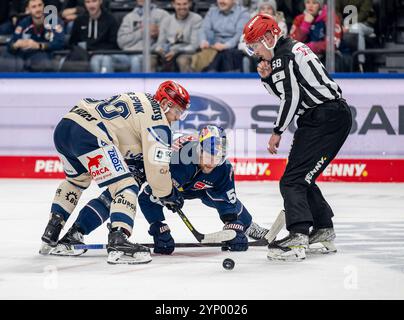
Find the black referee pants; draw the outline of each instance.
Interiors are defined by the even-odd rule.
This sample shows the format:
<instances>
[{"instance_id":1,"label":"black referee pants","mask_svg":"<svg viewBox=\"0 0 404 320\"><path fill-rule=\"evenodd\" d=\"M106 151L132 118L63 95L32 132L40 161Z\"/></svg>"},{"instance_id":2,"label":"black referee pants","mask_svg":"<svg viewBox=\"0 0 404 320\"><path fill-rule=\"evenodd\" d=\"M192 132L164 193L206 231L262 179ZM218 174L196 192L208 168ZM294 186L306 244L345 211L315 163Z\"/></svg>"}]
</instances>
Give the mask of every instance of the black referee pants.
<instances>
[{"instance_id":1,"label":"black referee pants","mask_svg":"<svg viewBox=\"0 0 404 320\"><path fill-rule=\"evenodd\" d=\"M333 226L332 221L333 213L331 208L324 198L319 188L315 183L316 178L322 173L327 166L335 157L348 136L352 125L352 118L350 110L345 100L338 100L325 103L307 111L297 119L298 128L295 133L292 146L285 171L280 181L280 190L283 198L286 215L286 226L289 231L308 234L310 226L317 228L327 228Z\"/></svg>"}]
</instances>

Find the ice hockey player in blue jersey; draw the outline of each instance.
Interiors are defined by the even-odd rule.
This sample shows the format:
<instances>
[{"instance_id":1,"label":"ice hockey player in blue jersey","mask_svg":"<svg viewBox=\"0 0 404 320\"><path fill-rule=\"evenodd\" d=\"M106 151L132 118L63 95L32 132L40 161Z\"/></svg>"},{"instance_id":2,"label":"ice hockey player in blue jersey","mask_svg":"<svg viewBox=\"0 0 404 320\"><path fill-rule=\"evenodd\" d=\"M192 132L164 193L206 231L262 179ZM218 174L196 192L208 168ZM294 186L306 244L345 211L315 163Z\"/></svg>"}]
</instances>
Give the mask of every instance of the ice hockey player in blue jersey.
<instances>
[{"instance_id":1,"label":"ice hockey player in blue jersey","mask_svg":"<svg viewBox=\"0 0 404 320\"><path fill-rule=\"evenodd\" d=\"M223 129L213 126L207 126L200 131L199 137L190 135L182 136L173 143L173 152L170 165L170 169L174 186L180 191L184 199L201 199L202 203L217 210L224 224L224 229L232 229L236 231L236 237L226 243L225 249L236 251L244 251L248 249L248 242L247 235L254 239L261 239L268 230L252 222L252 217L236 195L235 189L233 168L231 164L226 158L226 148L227 138ZM83 244L83 235L87 235L109 218L109 207L112 199L107 189L97 198L92 200L81 210L77 219L70 230L65 235L51 254L56 255L81 255L84 250L73 250L73 244ZM149 234L153 236L155 253L170 254L175 250L175 243L169 227L165 222L163 207L158 198L153 196L150 186L146 185L138 200L141 210L150 224ZM142 159L132 159L128 166L140 185L146 181Z\"/></svg>"},{"instance_id":2,"label":"ice hockey player in blue jersey","mask_svg":"<svg viewBox=\"0 0 404 320\"><path fill-rule=\"evenodd\" d=\"M173 185L178 189L185 200L194 199L200 199L202 203L217 210L221 220L225 223L224 228L236 231L236 238L226 242L226 249L233 251L244 251L248 249L248 239L245 232L252 222L252 218L248 211L236 196L234 180L234 174L232 164L226 159L227 139L224 129L215 126L209 125L202 129L196 139L191 136L185 136L177 140L173 152L170 168L172 175ZM162 206L153 195L150 187L146 186L139 198L139 206L150 225L149 234L154 237L154 253L170 254L174 251L175 243L168 226L163 222L165 218Z\"/></svg>"}]
</instances>

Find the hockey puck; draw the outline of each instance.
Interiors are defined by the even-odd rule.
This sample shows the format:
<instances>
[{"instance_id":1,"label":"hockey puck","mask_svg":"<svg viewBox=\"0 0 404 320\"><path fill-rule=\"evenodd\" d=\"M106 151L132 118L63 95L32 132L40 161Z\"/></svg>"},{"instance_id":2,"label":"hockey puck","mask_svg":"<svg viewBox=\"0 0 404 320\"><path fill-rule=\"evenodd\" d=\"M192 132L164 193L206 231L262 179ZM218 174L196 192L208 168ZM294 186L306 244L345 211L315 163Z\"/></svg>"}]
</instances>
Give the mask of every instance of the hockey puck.
<instances>
[{"instance_id":1,"label":"hockey puck","mask_svg":"<svg viewBox=\"0 0 404 320\"><path fill-rule=\"evenodd\" d=\"M228 270L232 270L234 268L235 264L236 263L232 260L233 259L227 258L223 260L223 264L222 264L224 269Z\"/></svg>"}]
</instances>

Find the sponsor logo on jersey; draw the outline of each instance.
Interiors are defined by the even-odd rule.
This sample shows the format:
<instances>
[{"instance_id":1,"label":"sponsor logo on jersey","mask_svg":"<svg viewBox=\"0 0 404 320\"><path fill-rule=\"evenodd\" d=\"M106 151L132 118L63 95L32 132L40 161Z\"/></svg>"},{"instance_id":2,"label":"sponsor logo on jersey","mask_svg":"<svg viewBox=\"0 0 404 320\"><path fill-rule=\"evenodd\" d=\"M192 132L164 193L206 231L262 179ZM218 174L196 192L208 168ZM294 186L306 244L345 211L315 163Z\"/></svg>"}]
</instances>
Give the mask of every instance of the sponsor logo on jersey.
<instances>
[{"instance_id":1,"label":"sponsor logo on jersey","mask_svg":"<svg viewBox=\"0 0 404 320\"><path fill-rule=\"evenodd\" d=\"M311 183L314 176L324 165L324 164L327 159L326 157L322 157L317 163L313 169L308 173L307 173L305 177L305 181L309 184Z\"/></svg>"},{"instance_id":2,"label":"sponsor logo on jersey","mask_svg":"<svg viewBox=\"0 0 404 320\"><path fill-rule=\"evenodd\" d=\"M173 142L172 147L173 151L178 151L183 147L185 143L194 141L198 141L198 137L191 135L185 135L178 138Z\"/></svg>"},{"instance_id":3,"label":"sponsor logo on jersey","mask_svg":"<svg viewBox=\"0 0 404 320\"><path fill-rule=\"evenodd\" d=\"M272 76L272 82L275 83L282 80L286 78L285 73L285 71L283 70L278 72L273 75Z\"/></svg>"},{"instance_id":4,"label":"sponsor logo on jersey","mask_svg":"<svg viewBox=\"0 0 404 320\"><path fill-rule=\"evenodd\" d=\"M82 117L86 120L90 122L98 119L94 117L87 111L77 106L75 106L69 111L75 113Z\"/></svg>"},{"instance_id":5,"label":"sponsor logo on jersey","mask_svg":"<svg viewBox=\"0 0 404 320\"><path fill-rule=\"evenodd\" d=\"M210 185L200 181L199 181L195 183L193 187L194 189L201 190L211 188L212 188L214 187Z\"/></svg>"},{"instance_id":6,"label":"sponsor logo on jersey","mask_svg":"<svg viewBox=\"0 0 404 320\"><path fill-rule=\"evenodd\" d=\"M177 189L180 188L180 184L173 178L172 177L173 186L177 188Z\"/></svg>"},{"instance_id":7,"label":"sponsor logo on jersey","mask_svg":"<svg viewBox=\"0 0 404 320\"><path fill-rule=\"evenodd\" d=\"M341 163L331 163L331 164L327 166L327 167L322 174L322 176L327 177L367 177L368 173L366 169L366 164L360 163L351 164Z\"/></svg>"},{"instance_id":8,"label":"sponsor logo on jersey","mask_svg":"<svg viewBox=\"0 0 404 320\"><path fill-rule=\"evenodd\" d=\"M235 115L231 107L223 101L214 97L203 95L193 95L191 98L191 105L189 113L186 119L179 122L180 129L199 130L209 124L218 126L224 129L230 129L234 128L235 120Z\"/></svg>"},{"instance_id":9,"label":"sponsor logo on jersey","mask_svg":"<svg viewBox=\"0 0 404 320\"><path fill-rule=\"evenodd\" d=\"M108 150L108 154L114 167L117 172L124 171L125 171L125 169L115 149L115 148L110 149L112 150Z\"/></svg>"},{"instance_id":10,"label":"sponsor logo on jersey","mask_svg":"<svg viewBox=\"0 0 404 320\"><path fill-rule=\"evenodd\" d=\"M130 210L133 211L137 210L136 209L136 205L130 201L126 199L124 195L122 194L120 194L116 196L116 197L112 202L112 203L117 204L124 206Z\"/></svg>"},{"instance_id":11,"label":"sponsor logo on jersey","mask_svg":"<svg viewBox=\"0 0 404 320\"><path fill-rule=\"evenodd\" d=\"M299 47L295 50L301 53L305 56L309 55L312 51L311 50L307 45L304 45Z\"/></svg>"},{"instance_id":12,"label":"sponsor logo on jersey","mask_svg":"<svg viewBox=\"0 0 404 320\"><path fill-rule=\"evenodd\" d=\"M110 170L105 166L101 166L101 162L104 157L103 155L96 155L95 157L91 157L87 156L88 164L88 169L93 178L97 179L98 178L104 179L107 176L111 175Z\"/></svg>"},{"instance_id":13,"label":"sponsor logo on jersey","mask_svg":"<svg viewBox=\"0 0 404 320\"><path fill-rule=\"evenodd\" d=\"M170 149L156 148L155 153L154 160L158 162L166 163L170 163L172 154L172 152Z\"/></svg>"},{"instance_id":14,"label":"sponsor logo on jersey","mask_svg":"<svg viewBox=\"0 0 404 320\"><path fill-rule=\"evenodd\" d=\"M146 94L146 96L150 103L154 114L151 118L154 121L162 120L162 111L159 103L154 99L152 95L148 94Z\"/></svg>"},{"instance_id":15,"label":"sponsor logo on jersey","mask_svg":"<svg viewBox=\"0 0 404 320\"><path fill-rule=\"evenodd\" d=\"M78 203L78 197L77 193L73 192L68 192L66 195L66 200L72 204L77 205Z\"/></svg>"},{"instance_id":16,"label":"sponsor logo on jersey","mask_svg":"<svg viewBox=\"0 0 404 320\"><path fill-rule=\"evenodd\" d=\"M144 113L144 109L141 100L137 97L135 93L128 93L128 96L131 98L133 105L136 114L140 113Z\"/></svg>"}]
</instances>

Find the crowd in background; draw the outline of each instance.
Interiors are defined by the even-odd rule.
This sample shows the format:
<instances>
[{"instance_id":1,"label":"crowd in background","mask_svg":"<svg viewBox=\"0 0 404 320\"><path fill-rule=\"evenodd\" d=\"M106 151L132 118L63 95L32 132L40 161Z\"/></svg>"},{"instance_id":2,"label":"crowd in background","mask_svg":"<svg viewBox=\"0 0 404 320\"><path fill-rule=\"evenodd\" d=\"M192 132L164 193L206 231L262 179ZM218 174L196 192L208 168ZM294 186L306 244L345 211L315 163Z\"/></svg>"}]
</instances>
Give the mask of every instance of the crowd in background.
<instances>
[{"instance_id":1,"label":"crowd in background","mask_svg":"<svg viewBox=\"0 0 404 320\"><path fill-rule=\"evenodd\" d=\"M0 8L0 72L41 71L89 71L102 73L109 72L143 72L143 11L144 0L28 0L10 1L4 0ZM305 43L323 60L326 49L327 5L324 0L217 0L207 1L178 0L152 1L150 30L151 58L151 72L254 72L256 61L244 53L241 36L244 24L256 13L268 13L275 17L284 35ZM336 0L335 33L337 71L347 71L347 63L353 50L362 50L366 48L366 38L374 37L376 17L371 0ZM358 7L358 23L344 24L344 9L348 4ZM48 4L57 7L58 21L47 21L44 9ZM357 67L359 71L363 71L366 60L364 55L358 55ZM350 34L355 35L353 47L348 39ZM202 3L211 5L202 11ZM131 11L121 10L126 4Z\"/></svg>"}]
</instances>

